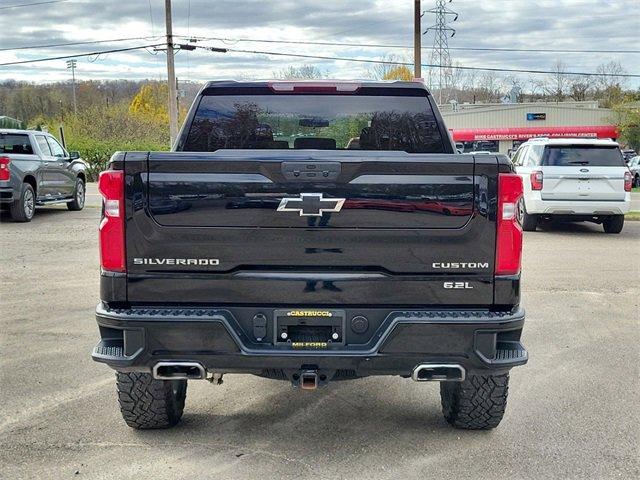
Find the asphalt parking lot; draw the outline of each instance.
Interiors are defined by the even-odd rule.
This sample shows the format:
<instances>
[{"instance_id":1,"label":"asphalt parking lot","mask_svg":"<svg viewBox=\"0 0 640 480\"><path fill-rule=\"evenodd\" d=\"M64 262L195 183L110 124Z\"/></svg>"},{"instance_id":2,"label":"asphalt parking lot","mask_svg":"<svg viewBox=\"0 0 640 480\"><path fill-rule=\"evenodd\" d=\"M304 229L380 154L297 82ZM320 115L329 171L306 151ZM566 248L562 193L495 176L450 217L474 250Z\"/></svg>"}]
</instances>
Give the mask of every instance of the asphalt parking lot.
<instances>
[{"instance_id":1,"label":"asphalt parking lot","mask_svg":"<svg viewBox=\"0 0 640 480\"><path fill-rule=\"evenodd\" d=\"M501 427L491 432L453 431L441 417L437 384L417 384L401 378L371 378L335 384L313 393L292 389L288 384L249 376L226 376L223 386L191 381L183 423L171 430L139 432L125 426L118 411L112 370L91 361L89 353L98 336L92 312L98 300L97 197L89 197L86 210L70 213L63 207L39 209L31 224L1 223L0 228L0 370L2 374L0 432L0 477L8 479L84 478L99 479L153 478L158 479L243 479L288 478L403 479L448 478L452 479L639 478L640 412L640 313L640 256L640 222L628 222L621 235L605 235L600 226L585 224L555 226L525 236L523 302L528 314L523 341L530 352L530 364L513 370L508 409Z\"/></svg>"}]
</instances>

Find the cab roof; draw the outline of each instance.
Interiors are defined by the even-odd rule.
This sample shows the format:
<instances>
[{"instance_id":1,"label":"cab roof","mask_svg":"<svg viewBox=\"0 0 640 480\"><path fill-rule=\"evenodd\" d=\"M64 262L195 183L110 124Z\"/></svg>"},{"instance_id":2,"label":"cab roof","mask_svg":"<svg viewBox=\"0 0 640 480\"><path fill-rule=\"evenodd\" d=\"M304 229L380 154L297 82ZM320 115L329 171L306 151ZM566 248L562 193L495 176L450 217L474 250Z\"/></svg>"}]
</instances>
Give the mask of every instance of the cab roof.
<instances>
[{"instance_id":1,"label":"cab roof","mask_svg":"<svg viewBox=\"0 0 640 480\"><path fill-rule=\"evenodd\" d=\"M216 88L223 88L236 87L245 88L249 87L262 88L267 87L297 85L305 87L316 86L321 87L342 86L356 90L358 87L375 88L383 88L414 89L418 88L428 90L422 79L415 79L410 81L396 80L369 80L365 79L361 80L321 79L270 79L266 80L247 81L227 80L209 81L203 89Z\"/></svg>"},{"instance_id":2,"label":"cab roof","mask_svg":"<svg viewBox=\"0 0 640 480\"><path fill-rule=\"evenodd\" d=\"M618 143L612 140L608 139L580 138L558 138L538 137L527 140L528 141L523 144L561 145L577 145L610 146L618 146Z\"/></svg>"}]
</instances>

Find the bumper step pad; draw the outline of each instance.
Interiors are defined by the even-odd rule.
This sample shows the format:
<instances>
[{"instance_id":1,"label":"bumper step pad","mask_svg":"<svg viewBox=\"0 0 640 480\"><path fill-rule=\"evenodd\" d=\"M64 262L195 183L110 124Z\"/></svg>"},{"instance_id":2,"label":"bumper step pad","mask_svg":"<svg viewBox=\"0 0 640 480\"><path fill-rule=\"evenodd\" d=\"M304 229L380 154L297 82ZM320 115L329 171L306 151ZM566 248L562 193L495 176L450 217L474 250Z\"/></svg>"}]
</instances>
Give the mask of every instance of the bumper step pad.
<instances>
[{"instance_id":1,"label":"bumper step pad","mask_svg":"<svg viewBox=\"0 0 640 480\"><path fill-rule=\"evenodd\" d=\"M509 362L526 359L527 357L527 352L524 348L521 343L517 342L502 342L498 344L496 352L495 361L500 362L500 361Z\"/></svg>"},{"instance_id":2,"label":"bumper step pad","mask_svg":"<svg viewBox=\"0 0 640 480\"><path fill-rule=\"evenodd\" d=\"M93 352L93 356L111 360L125 360L124 350L122 342L118 340L102 340L94 347Z\"/></svg>"}]
</instances>

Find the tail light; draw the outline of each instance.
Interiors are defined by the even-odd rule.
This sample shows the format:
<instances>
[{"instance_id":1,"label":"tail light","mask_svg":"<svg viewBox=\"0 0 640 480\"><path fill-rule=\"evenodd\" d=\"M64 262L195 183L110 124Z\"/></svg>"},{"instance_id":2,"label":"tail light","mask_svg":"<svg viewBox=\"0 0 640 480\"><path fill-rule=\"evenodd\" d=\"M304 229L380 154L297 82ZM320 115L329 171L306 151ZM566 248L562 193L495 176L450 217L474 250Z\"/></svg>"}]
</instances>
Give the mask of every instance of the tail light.
<instances>
[{"instance_id":1,"label":"tail light","mask_svg":"<svg viewBox=\"0 0 640 480\"><path fill-rule=\"evenodd\" d=\"M6 181L10 180L10 172L9 168L10 162L11 162L9 157L4 156L0 156L0 181Z\"/></svg>"},{"instance_id":2,"label":"tail light","mask_svg":"<svg viewBox=\"0 0 640 480\"><path fill-rule=\"evenodd\" d=\"M523 237L519 206L523 193L523 186L521 178L517 175L512 173L499 173L498 192L497 229L495 275L513 275L520 272Z\"/></svg>"},{"instance_id":3,"label":"tail light","mask_svg":"<svg viewBox=\"0 0 640 480\"><path fill-rule=\"evenodd\" d=\"M110 170L101 173L99 177L98 186L99 191L103 198L103 205L102 218L99 228L99 237L101 266L105 271L126 272L124 210L124 171Z\"/></svg>"},{"instance_id":4,"label":"tail light","mask_svg":"<svg viewBox=\"0 0 640 480\"><path fill-rule=\"evenodd\" d=\"M632 175L630 171L626 171L624 175L624 188L625 192L631 192L632 189L633 179Z\"/></svg>"},{"instance_id":5,"label":"tail light","mask_svg":"<svg viewBox=\"0 0 640 480\"><path fill-rule=\"evenodd\" d=\"M543 172L541 171L533 171L530 175L531 189L534 190L542 190L543 188Z\"/></svg>"}]
</instances>

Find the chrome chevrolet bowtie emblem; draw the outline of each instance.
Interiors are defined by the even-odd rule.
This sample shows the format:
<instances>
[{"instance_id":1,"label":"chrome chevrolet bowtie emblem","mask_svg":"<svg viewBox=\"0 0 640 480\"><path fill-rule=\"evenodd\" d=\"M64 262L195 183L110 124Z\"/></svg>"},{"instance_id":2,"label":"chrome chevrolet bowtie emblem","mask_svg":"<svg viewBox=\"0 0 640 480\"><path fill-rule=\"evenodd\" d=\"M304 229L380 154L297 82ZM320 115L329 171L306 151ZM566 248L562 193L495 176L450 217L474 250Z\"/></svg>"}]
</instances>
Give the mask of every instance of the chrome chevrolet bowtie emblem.
<instances>
[{"instance_id":1,"label":"chrome chevrolet bowtie emblem","mask_svg":"<svg viewBox=\"0 0 640 480\"><path fill-rule=\"evenodd\" d=\"M339 212L346 200L342 198L323 198L323 193L301 193L299 198L283 198L278 206L277 211L292 212L298 212L300 216L308 216L317 217L322 216L324 213Z\"/></svg>"}]
</instances>

